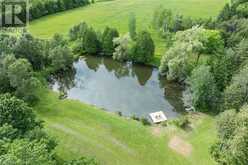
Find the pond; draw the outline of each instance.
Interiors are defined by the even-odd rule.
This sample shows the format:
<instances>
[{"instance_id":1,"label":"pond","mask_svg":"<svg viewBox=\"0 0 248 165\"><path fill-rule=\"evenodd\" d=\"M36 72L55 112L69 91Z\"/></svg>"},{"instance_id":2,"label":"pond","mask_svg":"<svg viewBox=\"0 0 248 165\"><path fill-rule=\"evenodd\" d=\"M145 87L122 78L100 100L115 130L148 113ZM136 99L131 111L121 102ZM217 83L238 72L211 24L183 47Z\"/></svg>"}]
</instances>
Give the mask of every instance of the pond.
<instances>
[{"instance_id":1,"label":"pond","mask_svg":"<svg viewBox=\"0 0 248 165\"><path fill-rule=\"evenodd\" d=\"M111 112L120 112L125 116L131 116L144 117L148 118L149 113L159 111L163 111L168 118L173 118L177 116L180 111L181 113L183 109L182 98L182 91L179 85L173 83L169 83L166 79L159 76L158 69L151 67L142 65L127 63L122 63L115 61L110 58L103 57L85 56L74 63L74 70L57 77L53 80L52 87L54 91L61 91L66 94L67 98L79 100L85 103L97 106Z\"/></svg>"}]
</instances>

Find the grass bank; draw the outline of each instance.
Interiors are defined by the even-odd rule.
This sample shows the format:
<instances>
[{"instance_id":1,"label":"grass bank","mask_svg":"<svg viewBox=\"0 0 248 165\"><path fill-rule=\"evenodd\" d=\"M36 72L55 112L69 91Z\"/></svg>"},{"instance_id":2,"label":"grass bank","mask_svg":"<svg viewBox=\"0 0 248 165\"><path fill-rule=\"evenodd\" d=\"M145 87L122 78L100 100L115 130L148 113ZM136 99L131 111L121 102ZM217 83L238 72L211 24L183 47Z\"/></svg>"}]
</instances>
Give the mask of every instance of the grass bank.
<instances>
[{"instance_id":1,"label":"grass bank","mask_svg":"<svg viewBox=\"0 0 248 165\"><path fill-rule=\"evenodd\" d=\"M31 33L38 37L43 38L47 38L51 37L54 33L58 33L67 34L69 29L74 25L80 22L84 21L91 25L95 28L102 31L105 26L109 26L117 28L121 33L126 33L128 30L128 22L129 16L131 12L135 13L137 21L137 30L147 29L151 32L156 45L156 62L159 62L160 57L165 51L165 42L161 39L157 33L150 29L150 25L152 18L153 13L156 8L160 5L172 10L176 13L180 13L186 16L190 16L196 18L203 17L201 18L211 17L215 17L225 4L229 0L112 0L108 1L97 2L97 3L71 10L40 18L31 22L28 28Z\"/></svg>"},{"instance_id":2,"label":"grass bank","mask_svg":"<svg viewBox=\"0 0 248 165\"><path fill-rule=\"evenodd\" d=\"M193 123L191 131L184 131L172 126L164 128L150 127L144 127L141 123L128 119L120 117L114 114L109 113L92 106L84 104L78 101L72 100L58 100L58 94L46 89L40 93L41 98L40 102L34 107L36 112L41 119L45 121L45 129L59 140L59 144L56 150L59 155L63 158L70 159L85 155L90 156L94 156L104 165L159 165L167 164L174 165L198 165L200 161L202 165L210 165L214 163L209 154L209 147L215 139L215 131L214 124L215 120L211 117L203 114L197 115L192 119ZM179 137L186 143L190 145L192 150L188 156L183 155L168 147L171 138L176 136Z\"/></svg>"}]
</instances>

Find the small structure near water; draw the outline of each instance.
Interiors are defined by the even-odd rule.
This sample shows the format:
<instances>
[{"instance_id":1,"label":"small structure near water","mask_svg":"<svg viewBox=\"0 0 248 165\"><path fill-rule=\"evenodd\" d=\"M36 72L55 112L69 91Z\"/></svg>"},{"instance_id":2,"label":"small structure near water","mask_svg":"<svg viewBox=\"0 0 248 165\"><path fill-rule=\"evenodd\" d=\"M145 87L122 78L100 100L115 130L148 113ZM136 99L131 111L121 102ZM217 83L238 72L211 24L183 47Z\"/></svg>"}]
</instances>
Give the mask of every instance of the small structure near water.
<instances>
[{"instance_id":1,"label":"small structure near water","mask_svg":"<svg viewBox=\"0 0 248 165\"><path fill-rule=\"evenodd\" d=\"M160 123L164 121L167 121L167 116L166 118L165 114L161 111L152 113L149 114L151 118L153 123Z\"/></svg>"}]
</instances>

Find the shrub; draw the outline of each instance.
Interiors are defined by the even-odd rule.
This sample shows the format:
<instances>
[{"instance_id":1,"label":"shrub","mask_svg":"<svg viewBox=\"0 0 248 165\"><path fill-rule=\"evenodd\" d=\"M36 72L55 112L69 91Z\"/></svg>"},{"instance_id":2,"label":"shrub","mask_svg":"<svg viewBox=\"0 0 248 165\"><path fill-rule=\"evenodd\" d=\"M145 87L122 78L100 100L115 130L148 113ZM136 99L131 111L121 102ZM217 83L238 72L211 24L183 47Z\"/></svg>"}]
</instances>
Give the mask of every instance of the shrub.
<instances>
[{"instance_id":1,"label":"shrub","mask_svg":"<svg viewBox=\"0 0 248 165\"><path fill-rule=\"evenodd\" d=\"M122 112L118 111L116 113L118 116L122 116Z\"/></svg>"},{"instance_id":2,"label":"shrub","mask_svg":"<svg viewBox=\"0 0 248 165\"><path fill-rule=\"evenodd\" d=\"M146 118L141 118L140 120L143 125L146 126L151 125L150 121Z\"/></svg>"},{"instance_id":3,"label":"shrub","mask_svg":"<svg viewBox=\"0 0 248 165\"><path fill-rule=\"evenodd\" d=\"M187 116L180 116L179 118L175 119L170 122L171 123L176 126L183 129L187 127L190 123Z\"/></svg>"},{"instance_id":4,"label":"shrub","mask_svg":"<svg viewBox=\"0 0 248 165\"><path fill-rule=\"evenodd\" d=\"M132 114L131 119L138 121L140 121L140 118L134 115L133 116Z\"/></svg>"}]
</instances>

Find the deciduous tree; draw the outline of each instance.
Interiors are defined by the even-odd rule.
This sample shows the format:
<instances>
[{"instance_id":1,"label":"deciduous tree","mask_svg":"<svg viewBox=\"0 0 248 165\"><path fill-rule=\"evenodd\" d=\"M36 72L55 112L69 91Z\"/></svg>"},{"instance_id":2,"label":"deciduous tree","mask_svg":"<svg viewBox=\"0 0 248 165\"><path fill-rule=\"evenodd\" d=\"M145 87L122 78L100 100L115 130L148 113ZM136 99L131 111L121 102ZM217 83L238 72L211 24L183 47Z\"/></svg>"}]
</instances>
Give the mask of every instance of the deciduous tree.
<instances>
[{"instance_id":1,"label":"deciduous tree","mask_svg":"<svg viewBox=\"0 0 248 165\"><path fill-rule=\"evenodd\" d=\"M219 91L217 89L214 78L211 72L210 71L210 67L208 66L203 65L199 67L194 69L190 78L189 82L192 93L193 101L193 105L197 110L206 111L212 110L216 111L218 103L218 98L219 100L220 95Z\"/></svg>"},{"instance_id":2,"label":"deciduous tree","mask_svg":"<svg viewBox=\"0 0 248 165\"><path fill-rule=\"evenodd\" d=\"M35 127L40 126L40 122L37 121L33 112L31 108L27 106L27 104L23 102L25 101L20 100L15 97L14 97L9 94L4 94L6 95L0 95L0 126L3 126L4 124L8 124L12 126L16 129L21 133L23 134L30 130L34 129Z\"/></svg>"}]
</instances>

